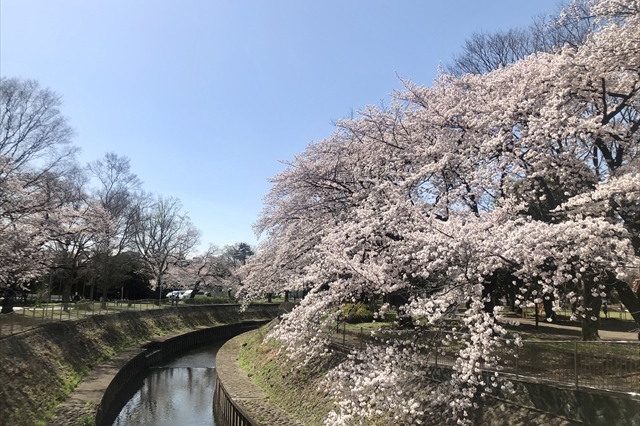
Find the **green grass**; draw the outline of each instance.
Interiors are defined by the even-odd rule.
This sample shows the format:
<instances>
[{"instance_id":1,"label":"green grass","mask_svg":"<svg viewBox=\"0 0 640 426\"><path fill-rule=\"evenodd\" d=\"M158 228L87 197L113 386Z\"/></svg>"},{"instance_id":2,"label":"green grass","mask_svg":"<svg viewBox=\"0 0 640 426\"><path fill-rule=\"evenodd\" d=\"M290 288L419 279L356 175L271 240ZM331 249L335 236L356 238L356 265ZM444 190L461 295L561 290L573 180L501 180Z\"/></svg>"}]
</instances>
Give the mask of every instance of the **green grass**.
<instances>
[{"instance_id":1,"label":"green grass","mask_svg":"<svg viewBox=\"0 0 640 426\"><path fill-rule=\"evenodd\" d=\"M295 370L282 353L278 353L280 348L278 344L272 341L262 344L267 329L263 327L248 337L240 352L238 359L241 368L249 374L255 384L263 390L271 402L279 406L293 415L306 425L311 426L321 426L327 414L335 408L333 404L322 392L318 390L318 386L328 368L334 360L328 360Z\"/></svg>"}]
</instances>

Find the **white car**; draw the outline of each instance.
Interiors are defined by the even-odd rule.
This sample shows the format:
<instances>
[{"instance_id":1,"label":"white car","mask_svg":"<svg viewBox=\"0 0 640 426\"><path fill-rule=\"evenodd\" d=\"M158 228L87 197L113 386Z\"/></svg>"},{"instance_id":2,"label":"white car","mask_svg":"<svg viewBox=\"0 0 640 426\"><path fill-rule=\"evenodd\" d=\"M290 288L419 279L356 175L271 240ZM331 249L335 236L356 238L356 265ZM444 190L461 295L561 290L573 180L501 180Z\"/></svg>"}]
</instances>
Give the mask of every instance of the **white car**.
<instances>
[{"instance_id":1,"label":"white car","mask_svg":"<svg viewBox=\"0 0 640 426\"><path fill-rule=\"evenodd\" d=\"M169 299L181 299L182 297L182 293L184 293L184 291L172 291L168 293L167 293L166 297Z\"/></svg>"},{"instance_id":2,"label":"white car","mask_svg":"<svg viewBox=\"0 0 640 426\"><path fill-rule=\"evenodd\" d=\"M178 297L181 299L187 299L191 297L193 290L185 290L187 291L182 291L180 296ZM205 294L204 291L200 290L199 289L196 293L196 295L203 295Z\"/></svg>"}]
</instances>

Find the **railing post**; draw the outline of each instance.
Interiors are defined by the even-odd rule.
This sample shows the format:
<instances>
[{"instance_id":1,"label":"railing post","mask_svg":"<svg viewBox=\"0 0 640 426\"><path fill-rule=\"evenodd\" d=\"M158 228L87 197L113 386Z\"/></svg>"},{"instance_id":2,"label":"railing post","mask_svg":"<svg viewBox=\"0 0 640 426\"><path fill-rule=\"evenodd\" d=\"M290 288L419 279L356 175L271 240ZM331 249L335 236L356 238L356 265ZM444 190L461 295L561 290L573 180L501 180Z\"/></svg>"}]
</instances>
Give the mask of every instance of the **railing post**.
<instances>
[{"instance_id":1,"label":"railing post","mask_svg":"<svg viewBox=\"0 0 640 426\"><path fill-rule=\"evenodd\" d=\"M437 340L435 343L435 365L437 368L438 364L438 349Z\"/></svg>"},{"instance_id":2,"label":"railing post","mask_svg":"<svg viewBox=\"0 0 640 426\"><path fill-rule=\"evenodd\" d=\"M346 330L346 323L347 322L343 323L343 337L342 342L343 346L345 344Z\"/></svg>"},{"instance_id":3,"label":"railing post","mask_svg":"<svg viewBox=\"0 0 640 426\"><path fill-rule=\"evenodd\" d=\"M578 341L574 341L574 379L575 387L577 390L578 386Z\"/></svg>"}]
</instances>

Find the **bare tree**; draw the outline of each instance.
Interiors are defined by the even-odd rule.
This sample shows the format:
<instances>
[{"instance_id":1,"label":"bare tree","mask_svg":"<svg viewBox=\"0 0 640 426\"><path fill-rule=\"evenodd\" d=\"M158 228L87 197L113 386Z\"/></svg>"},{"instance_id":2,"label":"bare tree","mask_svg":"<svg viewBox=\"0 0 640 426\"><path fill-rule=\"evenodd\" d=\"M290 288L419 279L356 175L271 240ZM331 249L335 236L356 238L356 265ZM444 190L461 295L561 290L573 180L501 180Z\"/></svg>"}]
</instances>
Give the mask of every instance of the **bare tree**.
<instances>
[{"instance_id":1,"label":"bare tree","mask_svg":"<svg viewBox=\"0 0 640 426\"><path fill-rule=\"evenodd\" d=\"M185 260L198 243L199 239L199 231L195 228L187 214L182 211L182 205L179 199L172 197L166 198L159 196L155 203L139 206L134 224L135 230L135 244L143 261L150 270L161 298L162 292L163 278L171 266L181 260Z\"/></svg>"},{"instance_id":2,"label":"bare tree","mask_svg":"<svg viewBox=\"0 0 640 426\"><path fill-rule=\"evenodd\" d=\"M483 74L507 65L525 57L535 51L532 34L528 30L518 28L505 31L500 30L493 33L479 32L474 32L470 38L466 39L461 54L455 56L452 64L446 67L451 74L460 75L469 73L478 74Z\"/></svg>"},{"instance_id":3,"label":"bare tree","mask_svg":"<svg viewBox=\"0 0 640 426\"><path fill-rule=\"evenodd\" d=\"M137 175L131 171L129 158L113 153L108 153L102 158L87 164L87 171L97 184L94 193L94 197L104 210L109 213L111 220L110 225L104 232L103 239L96 244L92 272L92 284L97 283L104 301L110 288L118 284L128 276L121 269L123 262L120 258L126 250L134 248L134 223L136 219L136 210L145 196L140 189L141 183Z\"/></svg>"},{"instance_id":4,"label":"bare tree","mask_svg":"<svg viewBox=\"0 0 640 426\"><path fill-rule=\"evenodd\" d=\"M453 75L460 76L470 73L475 74L484 74L513 63L537 52L550 52L565 45L576 47L582 45L589 34L593 31L595 23L590 14L587 0L577 0L568 4L560 5L558 11L552 15L541 15L535 18L530 26L526 28L516 28L505 31L501 30L494 32L475 32L465 41L460 54L454 56L453 61L445 67L446 71Z\"/></svg>"},{"instance_id":5,"label":"bare tree","mask_svg":"<svg viewBox=\"0 0 640 426\"><path fill-rule=\"evenodd\" d=\"M95 191L95 196L99 201L103 208L109 212L113 220L113 226L110 232L108 244L110 250L119 253L129 246L133 240L133 213L137 204L137 198L143 196L140 192L141 180L131 171L129 158L113 153L107 153L104 158L95 161L88 164L87 169L91 176L99 183Z\"/></svg>"},{"instance_id":6,"label":"bare tree","mask_svg":"<svg viewBox=\"0 0 640 426\"><path fill-rule=\"evenodd\" d=\"M41 165L46 163L50 166L57 164L63 159L73 155L78 150L69 145L74 132L59 109L62 104L61 97L49 89L41 89L37 81L4 78L0 78L0 156L10 158L10 165L15 169L22 171L27 167L33 166L34 160L40 160Z\"/></svg>"}]
</instances>

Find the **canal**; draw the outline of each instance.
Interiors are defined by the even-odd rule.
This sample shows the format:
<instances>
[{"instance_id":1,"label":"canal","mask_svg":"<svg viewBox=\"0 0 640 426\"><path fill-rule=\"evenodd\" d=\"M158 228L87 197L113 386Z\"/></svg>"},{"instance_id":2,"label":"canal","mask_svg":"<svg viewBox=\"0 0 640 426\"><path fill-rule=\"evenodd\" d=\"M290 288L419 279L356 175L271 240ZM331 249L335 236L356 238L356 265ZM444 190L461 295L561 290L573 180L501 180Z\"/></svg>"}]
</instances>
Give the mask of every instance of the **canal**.
<instances>
[{"instance_id":1,"label":"canal","mask_svg":"<svg viewBox=\"0 0 640 426\"><path fill-rule=\"evenodd\" d=\"M111 426L172 426L176 425L203 426L215 426L213 411L213 395L215 387L215 359L218 349L225 342L220 342L215 344L203 347L184 353L171 361L149 369L144 375L136 380L131 381L126 393L133 396L126 402Z\"/></svg>"}]
</instances>

